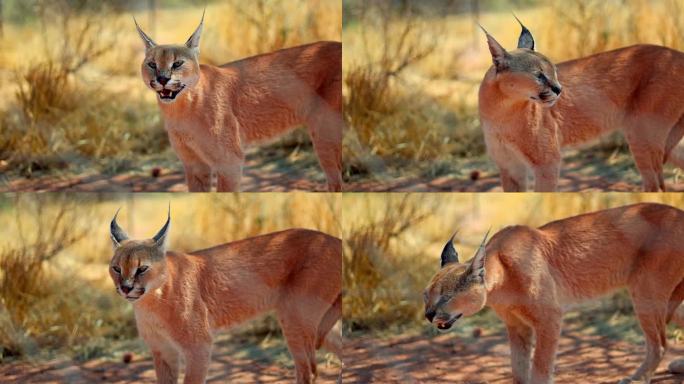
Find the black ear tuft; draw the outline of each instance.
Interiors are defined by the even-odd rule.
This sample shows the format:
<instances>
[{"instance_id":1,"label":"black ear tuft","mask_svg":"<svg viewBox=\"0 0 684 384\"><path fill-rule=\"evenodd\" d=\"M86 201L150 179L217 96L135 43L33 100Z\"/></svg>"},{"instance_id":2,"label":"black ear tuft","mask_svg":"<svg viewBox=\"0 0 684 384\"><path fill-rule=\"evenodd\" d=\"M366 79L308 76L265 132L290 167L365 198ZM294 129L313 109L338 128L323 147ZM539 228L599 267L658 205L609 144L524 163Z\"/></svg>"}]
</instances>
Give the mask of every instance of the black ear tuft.
<instances>
[{"instance_id":1,"label":"black ear tuft","mask_svg":"<svg viewBox=\"0 0 684 384\"><path fill-rule=\"evenodd\" d=\"M509 55L507 51L500 45L496 39L487 32L482 26L478 24L481 29L485 33L488 45L494 66L496 67L497 71L502 71L508 68L508 63Z\"/></svg>"},{"instance_id":2,"label":"black ear tuft","mask_svg":"<svg viewBox=\"0 0 684 384\"><path fill-rule=\"evenodd\" d=\"M474 274L484 278L485 272L485 262L486 252L485 250L488 237L491 230L491 227L485 235L483 239L481 244L476 252L475 256L472 259L468 271L470 274Z\"/></svg>"},{"instance_id":3,"label":"black ear tuft","mask_svg":"<svg viewBox=\"0 0 684 384\"><path fill-rule=\"evenodd\" d=\"M518 41L518 48L526 48L531 50L535 50L535 42L533 37L531 33L522 23L515 15L514 16L521 26L522 30Z\"/></svg>"},{"instance_id":4,"label":"black ear tuft","mask_svg":"<svg viewBox=\"0 0 684 384\"><path fill-rule=\"evenodd\" d=\"M113 243L115 247L119 247L124 240L128 240L128 236L124 230L119 226L117 222L117 218L120 208L116 212L110 224L110 236Z\"/></svg>"},{"instance_id":5,"label":"black ear tuft","mask_svg":"<svg viewBox=\"0 0 684 384\"><path fill-rule=\"evenodd\" d=\"M441 268L448 264L453 263L458 263L458 253L457 253L453 243L456 233L453 234L451 238L446 244L443 249L441 256Z\"/></svg>"}]
</instances>

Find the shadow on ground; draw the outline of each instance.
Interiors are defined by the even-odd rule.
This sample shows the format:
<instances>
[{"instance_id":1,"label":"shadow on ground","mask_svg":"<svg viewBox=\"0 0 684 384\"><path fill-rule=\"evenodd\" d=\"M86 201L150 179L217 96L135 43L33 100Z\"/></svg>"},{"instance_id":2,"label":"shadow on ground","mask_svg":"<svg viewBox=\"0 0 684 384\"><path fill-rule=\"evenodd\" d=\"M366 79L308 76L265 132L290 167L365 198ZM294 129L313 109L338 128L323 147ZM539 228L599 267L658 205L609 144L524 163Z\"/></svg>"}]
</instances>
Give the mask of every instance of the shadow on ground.
<instances>
[{"instance_id":1,"label":"shadow on ground","mask_svg":"<svg viewBox=\"0 0 684 384\"><path fill-rule=\"evenodd\" d=\"M114 174L103 173L90 170L75 174L48 175L38 175L30 177L0 177L0 192L59 191L102 192L187 192L181 163L173 157L171 161L153 160L127 171ZM327 187L323 173L311 151L291 151L253 148L247 156L241 187L241 191L253 191L274 192L300 190L307 191L326 191Z\"/></svg>"},{"instance_id":2,"label":"shadow on ground","mask_svg":"<svg viewBox=\"0 0 684 384\"><path fill-rule=\"evenodd\" d=\"M491 334L484 334L477 339L456 337L453 333L434 336L399 336L386 339L379 339L365 336L349 340L345 346L345 358L347 362L343 372L343 383L416 383L507 384L511 382L510 354L505 331ZM601 336L588 335L573 329L563 331L556 363L555 384L593 383L614 384L634 372L643 359L644 347ZM684 376L675 376L664 371L671 360L684 356L684 345L670 348L652 383L680 384L684 382Z\"/></svg>"},{"instance_id":3,"label":"shadow on ground","mask_svg":"<svg viewBox=\"0 0 684 384\"><path fill-rule=\"evenodd\" d=\"M382 191L405 192L502 192L498 171L492 162L486 158L456 160L452 163L438 165L449 169L441 175L429 176L430 170L424 170L419 175L406 175L406 171L400 170L383 172L367 175L352 176L344 190L378 192ZM609 155L594 152L590 149L568 151L564 157L558 190L562 192L583 191L608 191L641 192L641 180L629 154ZM684 191L684 183L676 175L676 171L668 166L665 173L668 191ZM529 189L534 186L530 182ZM409 165L405 169L412 169Z\"/></svg>"},{"instance_id":4,"label":"shadow on ground","mask_svg":"<svg viewBox=\"0 0 684 384\"><path fill-rule=\"evenodd\" d=\"M64 360L41 363L13 363L0 366L0 382L48 384L64 383L75 384L112 383L120 384L129 383L156 383L152 360L148 357L134 357L130 363L108 361L98 359L87 361L82 363ZM257 384L288 383L294 382L294 368L285 346L281 342L272 347L260 348L235 340L215 343L207 383L253 383ZM319 359L318 369L319 373L318 383L335 383L339 373L339 367L333 364L328 364Z\"/></svg>"}]
</instances>

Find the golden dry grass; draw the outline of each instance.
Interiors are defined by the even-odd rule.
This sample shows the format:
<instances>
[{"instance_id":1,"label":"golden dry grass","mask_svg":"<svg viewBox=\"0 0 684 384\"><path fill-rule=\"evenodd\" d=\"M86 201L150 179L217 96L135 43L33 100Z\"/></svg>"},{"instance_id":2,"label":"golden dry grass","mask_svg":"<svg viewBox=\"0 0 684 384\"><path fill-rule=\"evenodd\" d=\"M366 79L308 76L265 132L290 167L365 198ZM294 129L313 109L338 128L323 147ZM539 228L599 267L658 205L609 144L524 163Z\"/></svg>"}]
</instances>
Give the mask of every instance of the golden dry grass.
<instances>
[{"instance_id":1,"label":"golden dry grass","mask_svg":"<svg viewBox=\"0 0 684 384\"><path fill-rule=\"evenodd\" d=\"M154 153L174 162L176 158L170 153L156 106L155 94L148 91L140 79L139 70L143 54L143 46L133 25L132 16L136 16L143 28L159 43L183 43L198 25L204 7L193 1L159 1L159 8L154 17L137 2L132 2L120 12L92 0L81 2L87 10L78 11L65 0L53 2L40 2L35 11L27 10L25 23L7 22L4 37L0 42L0 92L7 96L0 99L0 169L27 177L37 171L65 170L78 173L77 164L102 171L117 172L131 162L132 155L143 158ZM220 64L244 57L319 40L341 40L341 7L339 1L331 0L243 1L226 0L210 2L207 6L200 58L203 63ZM294 140L309 142L296 135ZM94 6L97 12L87 11Z\"/></svg>"},{"instance_id":2,"label":"golden dry grass","mask_svg":"<svg viewBox=\"0 0 684 384\"><path fill-rule=\"evenodd\" d=\"M516 224L539 226L550 221L600 209L647 201L665 203L684 209L684 197L680 194L512 194L496 193L474 194L467 193L451 194L427 194L376 193L372 194L348 194L343 197L344 221L342 226L345 268L344 279L346 294L343 304L345 329L353 331L385 331L424 324L422 293L429 280L439 267L441 250L454 231L458 230L456 246L463 261L471 258L485 233L490 227L494 233L505 226ZM599 309L612 315L616 313L626 313L633 322L629 300L618 294L602 301ZM486 312L470 321L474 324L490 324L491 314Z\"/></svg>"},{"instance_id":3,"label":"golden dry grass","mask_svg":"<svg viewBox=\"0 0 684 384\"><path fill-rule=\"evenodd\" d=\"M484 145L477 116L477 91L480 80L492 62L485 40L473 14L453 12L454 2L430 2L434 9L424 10L418 1L409 1L417 10L378 7L377 3L349 6L344 30L345 114L350 129L345 139L345 159L347 176L374 177L374 173L393 172L403 174L425 170L448 163L455 167L459 160L484 156ZM684 23L680 17L684 6L684 0L607 0L556 0L546 2L530 1L531 7L519 9L514 1L496 2L496 8L487 8L488 1L483 3L479 21L505 48L514 49L521 29L510 12L515 12L535 36L538 50L557 62L636 43L660 44L679 49L684 48ZM627 149L620 138L610 137L601 144L608 151ZM421 52L426 46L430 50L424 55L414 55L407 65L387 76L391 69L407 57L406 52Z\"/></svg>"},{"instance_id":4,"label":"golden dry grass","mask_svg":"<svg viewBox=\"0 0 684 384\"><path fill-rule=\"evenodd\" d=\"M114 212L121 206L120 223L132 237L143 238L152 236L165 221L166 209L170 201L172 212L172 225L169 248L180 251L191 251L256 235L294 227L317 229L335 236L340 236L339 215L341 199L339 195L329 194L267 194L175 195L153 194L120 195L26 194L0 197L0 225L4 229L0 243L0 359L15 356L42 358L63 353L82 359L111 354L117 347L134 339L136 334L131 305L117 296L108 274L108 263L112 254L109 236L109 222ZM256 336L279 332L274 320L268 316L241 328L241 332Z\"/></svg>"}]
</instances>

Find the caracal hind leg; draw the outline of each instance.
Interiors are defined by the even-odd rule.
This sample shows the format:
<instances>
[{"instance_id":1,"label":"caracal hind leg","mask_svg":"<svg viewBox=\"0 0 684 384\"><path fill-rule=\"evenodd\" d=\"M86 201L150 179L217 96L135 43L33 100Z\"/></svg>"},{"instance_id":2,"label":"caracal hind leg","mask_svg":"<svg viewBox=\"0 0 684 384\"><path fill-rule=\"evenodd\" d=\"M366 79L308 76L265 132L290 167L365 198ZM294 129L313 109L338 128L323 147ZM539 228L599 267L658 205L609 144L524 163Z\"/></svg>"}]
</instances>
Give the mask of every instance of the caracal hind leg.
<instances>
[{"instance_id":1,"label":"caracal hind leg","mask_svg":"<svg viewBox=\"0 0 684 384\"><path fill-rule=\"evenodd\" d=\"M533 332L532 328L512 313L499 313L499 315L505 322L510 345L511 363L514 384L527 384L529 381L530 373L533 336Z\"/></svg>"},{"instance_id":2,"label":"caracal hind leg","mask_svg":"<svg viewBox=\"0 0 684 384\"><path fill-rule=\"evenodd\" d=\"M684 300L684 281L682 281L675 289L668 304L667 324L671 322L680 327L684 327L684 309L681 305L682 300ZM672 361L668 366L668 370L673 373L678 374L684 373L684 358L680 358Z\"/></svg>"},{"instance_id":3,"label":"caracal hind leg","mask_svg":"<svg viewBox=\"0 0 684 384\"><path fill-rule=\"evenodd\" d=\"M316 321L299 309L296 303L290 306L284 304L278 311L278 318L282 331L295 364L296 384L307 384L312 383L316 375L316 358L315 354L316 334Z\"/></svg>"},{"instance_id":4,"label":"caracal hind leg","mask_svg":"<svg viewBox=\"0 0 684 384\"><path fill-rule=\"evenodd\" d=\"M684 142L682 139L684 136L684 116L682 116L669 133L666 143L665 152L667 156L665 160L670 163L684 170Z\"/></svg>"},{"instance_id":5,"label":"caracal hind leg","mask_svg":"<svg viewBox=\"0 0 684 384\"><path fill-rule=\"evenodd\" d=\"M634 283L629 289L632 300L635 313L638 319L643 332L646 343L646 353L645 360L631 377L620 382L621 384L630 383L634 381L646 383L650 383L652 376L665 354L667 348L666 331L668 312L668 307L669 295L664 295L658 292L661 291L653 286L661 286L667 282L660 282L656 283L651 279L645 278Z\"/></svg>"},{"instance_id":6,"label":"caracal hind leg","mask_svg":"<svg viewBox=\"0 0 684 384\"><path fill-rule=\"evenodd\" d=\"M625 136L628 143L636 165L639 172L642 178L642 187L644 192L652 192L665 191L663 171L663 165L665 157L665 137L659 137L656 130L651 137L643 137L643 135L636 135L626 130Z\"/></svg>"},{"instance_id":7,"label":"caracal hind leg","mask_svg":"<svg viewBox=\"0 0 684 384\"><path fill-rule=\"evenodd\" d=\"M198 344L186 347L184 345L185 369L185 374L183 384L204 384L206 380L211 359L211 350L212 346L210 342L203 344Z\"/></svg>"},{"instance_id":8,"label":"caracal hind leg","mask_svg":"<svg viewBox=\"0 0 684 384\"><path fill-rule=\"evenodd\" d=\"M244 162L244 158L236 155L231 155L230 158L215 169L217 176L217 192L239 192L240 188Z\"/></svg>"},{"instance_id":9,"label":"caracal hind leg","mask_svg":"<svg viewBox=\"0 0 684 384\"><path fill-rule=\"evenodd\" d=\"M151 347L156 375L158 384L175 384L178 382L179 372L179 353L170 345L160 345L162 344Z\"/></svg>"},{"instance_id":10,"label":"caracal hind leg","mask_svg":"<svg viewBox=\"0 0 684 384\"><path fill-rule=\"evenodd\" d=\"M316 348L320 348L324 343L331 330L334 326L341 318L342 314L341 306L341 302L342 298L340 293L334 302L330 307L325 313L318 327L317 331L317 335ZM341 359L341 355L336 353L340 359Z\"/></svg>"},{"instance_id":11,"label":"caracal hind leg","mask_svg":"<svg viewBox=\"0 0 684 384\"><path fill-rule=\"evenodd\" d=\"M530 384L549 384L553 383L553 377L555 360L561 329L562 314L560 309L546 307L538 313L545 313L544 318L533 318L532 325L535 335L535 346L530 377Z\"/></svg>"},{"instance_id":12,"label":"caracal hind leg","mask_svg":"<svg viewBox=\"0 0 684 384\"><path fill-rule=\"evenodd\" d=\"M338 192L342 190L342 141L344 124L341 109L341 83L336 81L322 87L318 92L317 101L306 121L314 148L320 164L326 176L329 192Z\"/></svg>"}]
</instances>

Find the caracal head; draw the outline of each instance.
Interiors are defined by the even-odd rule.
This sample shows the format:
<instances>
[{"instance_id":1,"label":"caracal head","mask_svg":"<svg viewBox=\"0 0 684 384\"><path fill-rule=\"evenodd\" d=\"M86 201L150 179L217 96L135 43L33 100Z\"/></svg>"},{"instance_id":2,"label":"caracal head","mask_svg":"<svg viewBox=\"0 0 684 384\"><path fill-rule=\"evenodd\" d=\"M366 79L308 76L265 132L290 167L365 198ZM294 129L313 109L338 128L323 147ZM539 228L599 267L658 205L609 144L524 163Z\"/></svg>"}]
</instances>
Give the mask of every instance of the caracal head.
<instances>
[{"instance_id":1,"label":"caracal head","mask_svg":"<svg viewBox=\"0 0 684 384\"><path fill-rule=\"evenodd\" d=\"M114 247L114 254L110 262L109 272L118 294L130 302L135 302L147 293L159 287L165 282L166 278L165 243L170 225L170 212L166 223L158 233L152 239L138 240L129 239L124 230L120 228L116 221L117 212L110 225L110 234Z\"/></svg>"},{"instance_id":2,"label":"caracal head","mask_svg":"<svg viewBox=\"0 0 684 384\"><path fill-rule=\"evenodd\" d=\"M485 237L475 255L469 263L465 264L459 263L458 256L453 243L454 235L446 244L441 255L441 268L433 277L424 292L425 316L428 321L442 331L449 330L457 320L464 316L470 316L480 311L485 306L487 298L487 292L485 280L485 246L487 235Z\"/></svg>"},{"instance_id":3,"label":"caracal head","mask_svg":"<svg viewBox=\"0 0 684 384\"><path fill-rule=\"evenodd\" d=\"M562 87L557 78L556 66L545 56L535 51L535 41L530 31L518 20L522 28L518 43L517 49L513 51L506 51L487 31L482 28L486 35L495 70L496 81L499 85L500 90L510 99L518 101L526 101L531 100L545 107L552 107L561 95Z\"/></svg>"},{"instance_id":4,"label":"caracal head","mask_svg":"<svg viewBox=\"0 0 684 384\"><path fill-rule=\"evenodd\" d=\"M190 89L196 85L200 78L199 55L199 43L203 25L204 13L200 24L184 45L158 45L142 30L134 19L137 30L145 46L145 58L141 66L142 79L148 87L156 92L159 101L166 104L173 103L185 90Z\"/></svg>"}]
</instances>

